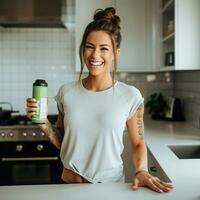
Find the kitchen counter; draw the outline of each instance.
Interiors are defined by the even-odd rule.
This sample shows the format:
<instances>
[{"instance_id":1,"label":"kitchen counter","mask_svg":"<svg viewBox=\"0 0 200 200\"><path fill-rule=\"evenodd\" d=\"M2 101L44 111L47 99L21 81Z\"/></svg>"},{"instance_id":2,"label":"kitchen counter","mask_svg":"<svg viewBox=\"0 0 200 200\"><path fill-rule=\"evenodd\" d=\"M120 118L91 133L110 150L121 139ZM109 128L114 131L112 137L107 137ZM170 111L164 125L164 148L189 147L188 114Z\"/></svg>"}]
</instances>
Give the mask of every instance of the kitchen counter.
<instances>
[{"instance_id":1,"label":"kitchen counter","mask_svg":"<svg viewBox=\"0 0 200 200\"><path fill-rule=\"evenodd\" d=\"M159 121L145 120L145 140L149 149L152 153L158 162L161 167L165 172L170 179L172 180L173 184L177 185L176 183L188 181L190 185L193 181L195 188L195 184L200 186L200 159L180 159L172 152L168 146L175 145L200 145L200 129L195 128L188 124L183 122L173 122Z\"/></svg>"},{"instance_id":2,"label":"kitchen counter","mask_svg":"<svg viewBox=\"0 0 200 200\"><path fill-rule=\"evenodd\" d=\"M133 191L131 188L131 183L121 183L87 184L72 184L50 185L20 186L9 186L11 187L4 186L0 187L0 200L28 200L43 199L54 200L61 199L76 200L90 199L101 200L99 199L108 200L109 199L122 200L136 199L141 200L171 199L192 200L200 200L200 159L178 159L174 153L168 148L168 145L193 145L197 144L200 145L200 130L192 127L186 123L180 122L171 122L159 121L145 120L145 139L149 149L172 182L175 188L171 192L162 194L156 193L146 188L142 188L137 191Z\"/></svg>"},{"instance_id":3,"label":"kitchen counter","mask_svg":"<svg viewBox=\"0 0 200 200\"><path fill-rule=\"evenodd\" d=\"M11 187L4 186L0 187L0 199L3 200L44 200L42 199L49 200L86 200L90 199L99 200L134 200L132 199L141 200L173 200L177 199L186 200L200 200L200 194L198 185L194 183L189 183L179 181L181 182L176 182L174 190L168 193L156 193L146 188L142 188L136 191L132 191L130 183L113 183L81 184L73 184L51 185L45 185L23 186L9 186Z\"/></svg>"}]
</instances>

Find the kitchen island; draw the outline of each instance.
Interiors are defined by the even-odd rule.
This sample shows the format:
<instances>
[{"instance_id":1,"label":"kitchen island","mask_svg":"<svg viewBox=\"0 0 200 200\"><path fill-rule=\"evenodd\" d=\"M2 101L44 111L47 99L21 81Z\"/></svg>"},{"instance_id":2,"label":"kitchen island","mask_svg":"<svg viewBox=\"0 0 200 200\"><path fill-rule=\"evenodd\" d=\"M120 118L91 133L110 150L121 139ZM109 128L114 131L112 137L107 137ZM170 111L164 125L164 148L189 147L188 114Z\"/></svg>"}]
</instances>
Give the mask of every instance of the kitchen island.
<instances>
[{"instance_id":1,"label":"kitchen island","mask_svg":"<svg viewBox=\"0 0 200 200\"><path fill-rule=\"evenodd\" d=\"M44 200L42 199L49 200L86 200L90 199L97 200L130 200L134 199L141 200L171 200L175 199L180 200L178 199L185 200L200 200L199 184L193 182L191 183L186 181L184 182L180 181L180 182L176 181L174 190L168 193L156 193L146 188L142 188L136 191L132 191L130 183L114 183L82 184L72 184L50 185L45 185L23 186L10 186L8 187L4 186L0 187L0 199L3 200Z\"/></svg>"},{"instance_id":2,"label":"kitchen island","mask_svg":"<svg viewBox=\"0 0 200 200\"><path fill-rule=\"evenodd\" d=\"M168 199L195 200L200 200L200 159L179 159L169 148L170 145L200 145L200 130L195 128L184 122L173 122L159 121L145 120L145 138L148 148L172 182L174 189L168 193L157 193L152 191L147 188L142 188L136 191L131 190L131 183L109 183L87 184L72 184L50 185L17 186L4 186L0 187L0 200L29 200L42 199L55 200L59 199L78 200L83 200L90 199L101 200L99 199L108 200L112 199L119 200L127 200L131 199L144 200Z\"/></svg>"}]
</instances>

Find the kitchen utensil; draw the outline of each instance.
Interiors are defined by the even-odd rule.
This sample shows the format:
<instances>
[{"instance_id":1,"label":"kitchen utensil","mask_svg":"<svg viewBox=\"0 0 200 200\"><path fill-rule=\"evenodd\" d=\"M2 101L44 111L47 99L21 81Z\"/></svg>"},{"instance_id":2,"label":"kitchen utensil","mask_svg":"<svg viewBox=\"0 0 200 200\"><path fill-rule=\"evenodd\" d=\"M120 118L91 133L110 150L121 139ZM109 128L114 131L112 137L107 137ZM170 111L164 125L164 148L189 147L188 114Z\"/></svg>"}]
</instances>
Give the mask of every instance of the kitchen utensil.
<instances>
[{"instance_id":1,"label":"kitchen utensil","mask_svg":"<svg viewBox=\"0 0 200 200\"><path fill-rule=\"evenodd\" d=\"M19 113L19 111L17 111L13 110L13 107L11 103L7 102L0 102L0 105L7 105L11 108L9 109L2 109L4 108L0 107L0 121L9 120L11 117L12 113Z\"/></svg>"},{"instance_id":2,"label":"kitchen utensil","mask_svg":"<svg viewBox=\"0 0 200 200\"><path fill-rule=\"evenodd\" d=\"M178 121L184 121L185 119L183 109L182 103L180 99L178 98L173 97L169 97L168 99L169 109L165 116L167 120Z\"/></svg>"}]
</instances>

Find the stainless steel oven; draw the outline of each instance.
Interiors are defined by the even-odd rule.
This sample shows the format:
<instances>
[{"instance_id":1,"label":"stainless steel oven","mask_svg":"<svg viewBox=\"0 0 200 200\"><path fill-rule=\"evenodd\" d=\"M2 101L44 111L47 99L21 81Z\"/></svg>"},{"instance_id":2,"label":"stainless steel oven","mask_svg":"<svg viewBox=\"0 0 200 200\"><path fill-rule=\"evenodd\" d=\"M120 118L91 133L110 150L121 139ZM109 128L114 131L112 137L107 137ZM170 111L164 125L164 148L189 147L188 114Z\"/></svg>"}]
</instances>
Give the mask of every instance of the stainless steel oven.
<instances>
[{"instance_id":1,"label":"stainless steel oven","mask_svg":"<svg viewBox=\"0 0 200 200\"><path fill-rule=\"evenodd\" d=\"M61 176L62 166L61 162L59 158L59 150L54 147L48 140L44 133L39 130L36 125L13 125L11 126L0 126L0 185L21 185L44 184L56 184L61 183Z\"/></svg>"}]
</instances>

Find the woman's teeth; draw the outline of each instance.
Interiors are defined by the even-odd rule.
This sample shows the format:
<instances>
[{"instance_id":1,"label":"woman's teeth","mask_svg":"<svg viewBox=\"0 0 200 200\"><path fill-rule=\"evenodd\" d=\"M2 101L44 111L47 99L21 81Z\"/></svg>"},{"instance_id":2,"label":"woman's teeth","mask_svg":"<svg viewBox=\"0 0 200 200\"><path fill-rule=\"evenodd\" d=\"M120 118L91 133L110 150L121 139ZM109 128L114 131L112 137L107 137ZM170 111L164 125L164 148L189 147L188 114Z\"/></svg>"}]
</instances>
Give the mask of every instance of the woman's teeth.
<instances>
[{"instance_id":1,"label":"woman's teeth","mask_svg":"<svg viewBox=\"0 0 200 200\"><path fill-rule=\"evenodd\" d=\"M90 63L93 67L97 67L102 66L103 62L98 61L96 62L90 61Z\"/></svg>"}]
</instances>

